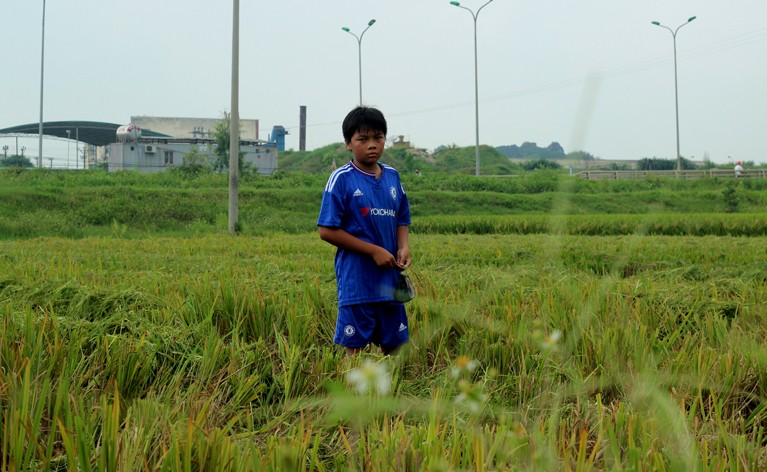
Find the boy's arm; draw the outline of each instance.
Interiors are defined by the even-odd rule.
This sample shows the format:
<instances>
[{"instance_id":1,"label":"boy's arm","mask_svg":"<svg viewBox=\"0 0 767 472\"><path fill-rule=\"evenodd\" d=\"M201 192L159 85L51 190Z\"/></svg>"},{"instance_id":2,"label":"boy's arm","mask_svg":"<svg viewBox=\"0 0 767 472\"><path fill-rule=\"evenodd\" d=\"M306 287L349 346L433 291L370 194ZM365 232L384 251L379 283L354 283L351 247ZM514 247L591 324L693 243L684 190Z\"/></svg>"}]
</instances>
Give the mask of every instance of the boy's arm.
<instances>
[{"instance_id":1,"label":"boy's arm","mask_svg":"<svg viewBox=\"0 0 767 472\"><path fill-rule=\"evenodd\" d=\"M395 257L384 248L362 240L339 228L320 226L319 231L321 239L337 247L369 255L379 267L387 267L392 268L401 266ZM399 238L399 230L398 232L398 240Z\"/></svg>"},{"instance_id":2,"label":"boy's arm","mask_svg":"<svg viewBox=\"0 0 767 472\"><path fill-rule=\"evenodd\" d=\"M411 258L409 244L409 227L405 225L397 226L397 247L398 247L396 259L398 266L403 269L409 267L411 263Z\"/></svg>"}]
</instances>

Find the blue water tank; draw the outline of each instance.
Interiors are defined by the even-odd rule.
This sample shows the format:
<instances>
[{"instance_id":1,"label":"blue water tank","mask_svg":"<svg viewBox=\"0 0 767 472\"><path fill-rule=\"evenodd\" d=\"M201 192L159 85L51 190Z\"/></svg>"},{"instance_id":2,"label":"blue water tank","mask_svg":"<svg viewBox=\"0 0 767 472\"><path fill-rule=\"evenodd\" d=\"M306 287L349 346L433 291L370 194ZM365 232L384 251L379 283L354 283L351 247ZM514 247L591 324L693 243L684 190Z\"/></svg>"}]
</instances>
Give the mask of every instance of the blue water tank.
<instances>
[{"instance_id":1,"label":"blue water tank","mask_svg":"<svg viewBox=\"0 0 767 472\"><path fill-rule=\"evenodd\" d=\"M284 126L278 125L273 126L271 135L269 141L277 144L277 151L285 151L285 136L289 133Z\"/></svg>"}]
</instances>

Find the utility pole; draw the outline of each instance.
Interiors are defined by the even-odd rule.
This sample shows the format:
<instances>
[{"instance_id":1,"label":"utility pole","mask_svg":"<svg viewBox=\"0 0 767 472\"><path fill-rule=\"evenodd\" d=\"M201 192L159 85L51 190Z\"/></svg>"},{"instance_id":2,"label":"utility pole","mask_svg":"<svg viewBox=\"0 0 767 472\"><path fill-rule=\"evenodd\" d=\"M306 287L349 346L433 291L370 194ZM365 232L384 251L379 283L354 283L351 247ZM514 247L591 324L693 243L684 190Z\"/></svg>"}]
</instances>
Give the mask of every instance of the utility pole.
<instances>
[{"instance_id":1,"label":"utility pole","mask_svg":"<svg viewBox=\"0 0 767 472\"><path fill-rule=\"evenodd\" d=\"M45 10L46 2L43 0L42 19L41 57L40 91L40 106L39 129L39 144L38 163L38 167L42 167L43 143L43 95L44 73L44 56L45 34Z\"/></svg>"},{"instance_id":2,"label":"utility pole","mask_svg":"<svg viewBox=\"0 0 767 472\"><path fill-rule=\"evenodd\" d=\"M239 0L233 0L232 56L231 89L230 141L229 174L229 205L228 230L230 234L236 234L238 219L238 187L239 155L239 120L238 99L239 77Z\"/></svg>"}]
</instances>

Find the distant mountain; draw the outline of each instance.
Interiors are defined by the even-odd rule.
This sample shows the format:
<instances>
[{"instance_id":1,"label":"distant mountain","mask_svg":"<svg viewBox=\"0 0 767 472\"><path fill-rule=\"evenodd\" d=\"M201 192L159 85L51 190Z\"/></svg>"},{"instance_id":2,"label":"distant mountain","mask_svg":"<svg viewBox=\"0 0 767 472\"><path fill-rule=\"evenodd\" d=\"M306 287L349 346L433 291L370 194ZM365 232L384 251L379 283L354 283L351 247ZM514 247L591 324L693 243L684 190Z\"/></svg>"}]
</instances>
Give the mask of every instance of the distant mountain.
<instances>
[{"instance_id":1,"label":"distant mountain","mask_svg":"<svg viewBox=\"0 0 767 472\"><path fill-rule=\"evenodd\" d=\"M511 159L517 158L522 159L536 158L543 159L564 159L566 155L561 145L557 142L553 142L548 146L544 148L539 147L535 142L524 142L521 146L513 145L500 146L495 148L497 151Z\"/></svg>"}]
</instances>

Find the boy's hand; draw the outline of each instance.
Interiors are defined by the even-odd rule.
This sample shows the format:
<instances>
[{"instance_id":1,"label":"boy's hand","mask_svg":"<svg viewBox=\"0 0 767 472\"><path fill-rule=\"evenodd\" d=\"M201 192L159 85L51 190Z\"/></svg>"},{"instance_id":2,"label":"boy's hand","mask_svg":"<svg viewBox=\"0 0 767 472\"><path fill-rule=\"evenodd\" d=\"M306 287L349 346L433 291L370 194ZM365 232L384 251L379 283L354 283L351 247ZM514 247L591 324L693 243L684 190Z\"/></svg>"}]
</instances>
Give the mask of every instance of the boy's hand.
<instances>
[{"instance_id":1,"label":"boy's hand","mask_svg":"<svg viewBox=\"0 0 767 472\"><path fill-rule=\"evenodd\" d=\"M405 246L398 249L396 259L397 266L401 269L405 269L411 265L411 257L409 247Z\"/></svg>"},{"instance_id":2,"label":"boy's hand","mask_svg":"<svg viewBox=\"0 0 767 472\"><path fill-rule=\"evenodd\" d=\"M385 249L379 246L371 255L375 262L378 267L385 267L390 268L399 267L398 263L394 256Z\"/></svg>"},{"instance_id":3,"label":"boy's hand","mask_svg":"<svg viewBox=\"0 0 767 472\"><path fill-rule=\"evenodd\" d=\"M357 252L370 255L378 267L389 268L398 268L402 269L406 267L410 264L410 256L409 250L406 245L403 253L403 249L398 250L398 256L397 258L384 248L362 240L338 228L326 227L319 227L320 238L338 247Z\"/></svg>"}]
</instances>

